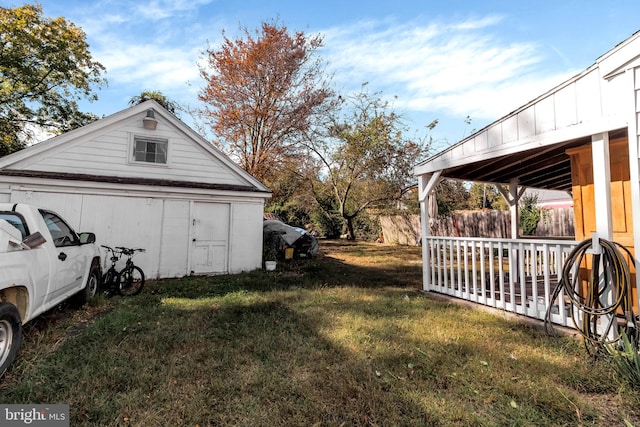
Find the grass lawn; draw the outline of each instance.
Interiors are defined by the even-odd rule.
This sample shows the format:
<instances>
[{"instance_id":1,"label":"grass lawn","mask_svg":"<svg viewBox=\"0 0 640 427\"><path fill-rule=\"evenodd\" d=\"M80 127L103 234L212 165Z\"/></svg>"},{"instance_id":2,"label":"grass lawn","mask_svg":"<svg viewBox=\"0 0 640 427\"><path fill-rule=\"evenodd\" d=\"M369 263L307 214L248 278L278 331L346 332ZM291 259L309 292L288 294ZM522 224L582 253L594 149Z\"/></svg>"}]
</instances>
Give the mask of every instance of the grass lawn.
<instances>
[{"instance_id":1,"label":"grass lawn","mask_svg":"<svg viewBox=\"0 0 640 427\"><path fill-rule=\"evenodd\" d=\"M640 392L620 384L606 362L592 360L575 337L550 338L537 329L494 314L443 301L421 292L420 248L323 240L319 259L280 263L277 272L255 272L231 276L197 277L149 282L141 296L103 299L82 310L59 308L26 325L23 346L17 360L0 384L0 403L69 403L72 425L109 426L414 426L597 426L640 425Z\"/></svg>"}]
</instances>

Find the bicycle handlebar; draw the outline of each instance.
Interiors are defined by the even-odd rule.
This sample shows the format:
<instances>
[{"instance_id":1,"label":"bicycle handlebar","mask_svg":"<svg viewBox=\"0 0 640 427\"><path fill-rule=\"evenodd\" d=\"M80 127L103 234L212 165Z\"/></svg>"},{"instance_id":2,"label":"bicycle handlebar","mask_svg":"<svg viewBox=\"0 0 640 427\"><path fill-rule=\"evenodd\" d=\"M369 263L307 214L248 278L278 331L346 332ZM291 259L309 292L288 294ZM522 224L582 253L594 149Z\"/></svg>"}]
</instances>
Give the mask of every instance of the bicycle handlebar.
<instances>
[{"instance_id":1,"label":"bicycle handlebar","mask_svg":"<svg viewBox=\"0 0 640 427\"><path fill-rule=\"evenodd\" d=\"M125 255L132 255L136 252L144 252L147 250L143 248L137 248L115 247L115 248L105 245L101 245L101 246L109 251L114 253L118 252Z\"/></svg>"},{"instance_id":2,"label":"bicycle handlebar","mask_svg":"<svg viewBox=\"0 0 640 427\"><path fill-rule=\"evenodd\" d=\"M136 252L143 252L147 251L143 248L130 248L120 247L116 247L116 249L120 250L123 254L128 255L132 255Z\"/></svg>"}]
</instances>

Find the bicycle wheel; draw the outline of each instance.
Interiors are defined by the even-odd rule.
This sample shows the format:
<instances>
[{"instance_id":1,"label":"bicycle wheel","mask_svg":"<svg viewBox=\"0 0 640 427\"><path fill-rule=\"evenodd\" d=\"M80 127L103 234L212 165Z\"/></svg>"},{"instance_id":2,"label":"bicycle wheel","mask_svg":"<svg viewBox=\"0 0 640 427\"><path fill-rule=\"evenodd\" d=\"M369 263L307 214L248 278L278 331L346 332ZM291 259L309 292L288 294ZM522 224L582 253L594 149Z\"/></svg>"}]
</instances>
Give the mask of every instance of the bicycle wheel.
<instances>
[{"instance_id":1,"label":"bicycle wheel","mask_svg":"<svg viewBox=\"0 0 640 427\"><path fill-rule=\"evenodd\" d=\"M142 269L136 266L132 266L121 271L118 276L118 292L123 296L133 296L139 294L142 290L145 281L145 277Z\"/></svg>"}]
</instances>

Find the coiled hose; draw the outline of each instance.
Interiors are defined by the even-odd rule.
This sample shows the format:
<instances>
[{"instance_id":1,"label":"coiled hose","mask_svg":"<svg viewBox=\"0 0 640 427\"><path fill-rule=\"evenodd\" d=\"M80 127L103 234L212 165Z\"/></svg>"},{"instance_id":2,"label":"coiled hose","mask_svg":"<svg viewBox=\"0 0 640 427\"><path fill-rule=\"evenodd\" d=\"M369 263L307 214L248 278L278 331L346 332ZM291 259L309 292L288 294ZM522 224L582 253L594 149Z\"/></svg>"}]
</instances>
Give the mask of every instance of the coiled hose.
<instances>
[{"instance_id":1,"label":"coiled hose","mask_svg":"<svg viewBox=\"0 0 640 427\"><path fill-rule=\"evenodd\" d=\"M545 329L548 334L555 334L551 321L551 311L553 304L559 297L562 290L571 305L570 315L575 327L583 337L586 349L594 357L604 344L612 344L620 339L620 332L624 330L627 336L637 342L638 336L637 319L633 312L633 301L630 268L621 252L625 252L631 260L633 257L629 250L620 244L599 238L600 251L594 251L592 239L587 239L579 244L572 250L564 264L561 277L553 293L545 314ZM584 275L579 274L580 265L585 269L591 256L591 269L588 282L583 283ZM618 317L623 317L625 321L623 326L618 323Z\"/></svg>"}]
</instances>

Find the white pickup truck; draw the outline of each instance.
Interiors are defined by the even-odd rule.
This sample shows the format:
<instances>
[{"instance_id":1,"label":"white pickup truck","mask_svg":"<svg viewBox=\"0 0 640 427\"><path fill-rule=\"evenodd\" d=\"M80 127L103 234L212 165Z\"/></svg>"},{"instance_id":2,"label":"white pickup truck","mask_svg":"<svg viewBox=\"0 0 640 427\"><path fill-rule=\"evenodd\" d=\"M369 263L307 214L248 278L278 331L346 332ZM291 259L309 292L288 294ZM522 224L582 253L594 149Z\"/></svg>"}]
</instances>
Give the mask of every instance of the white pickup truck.
<instances>
[{"instance_id":1,"label":"white pickup truck","mask_svg":"<svg viewBox=\"0 0 640 427\"><path fill-rule=\"evenodd\" d=\"M93 233L77 233L55 212L25 204L0 203L0 376L4 373L16 357L22 336L22 325L44 312L72 297L81 305L96 294L100 279L100 253Z\"/></svg>"}]
</instances>

